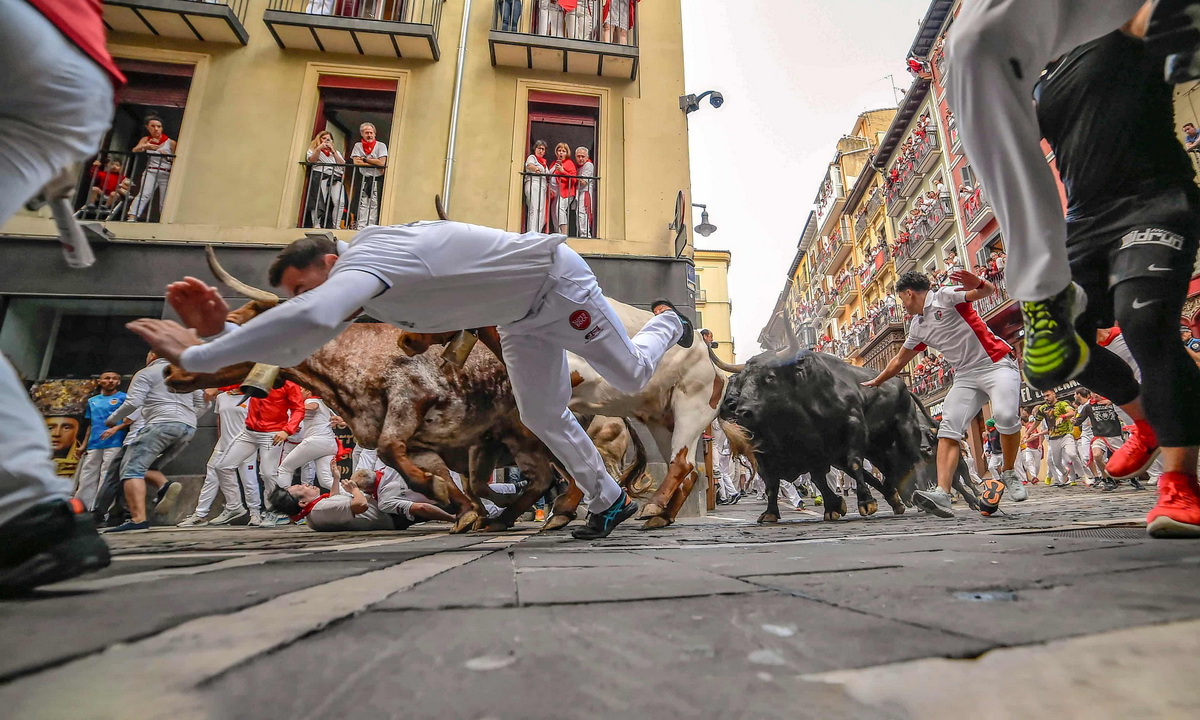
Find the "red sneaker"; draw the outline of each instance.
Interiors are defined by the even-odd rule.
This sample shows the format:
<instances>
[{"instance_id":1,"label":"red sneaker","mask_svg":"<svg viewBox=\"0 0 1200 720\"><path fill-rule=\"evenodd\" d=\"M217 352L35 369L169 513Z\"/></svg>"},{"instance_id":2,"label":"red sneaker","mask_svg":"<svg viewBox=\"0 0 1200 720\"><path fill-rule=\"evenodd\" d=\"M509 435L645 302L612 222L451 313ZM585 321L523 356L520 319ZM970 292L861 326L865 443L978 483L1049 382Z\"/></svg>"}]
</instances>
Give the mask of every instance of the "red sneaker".
<instances>
[{"instance_id":1,"label":"red sneaker","mask_svg":"<svg viewBox=\"0 0 1200 720\"><path fill-rule=\"evenodd\" d=\"M1147 422L1142 421L1136 424L1131 434L1124 444L1113 453L1105 468L1111 478L1119 480L1134 477L1146 471L1158 456L1160 451L1157 438Z\"/></svg>"},{"instance_id":2,"label":"red sneaker","mask_svg":"<svg viewBox=\"0 0 1200 720\"><path fill-rule=\"evenodd\" d=\"M1163 473L1158 482L1159 497L1157 505L1147 515L1147 528L1149 536L1157 538L1200 538L1200 488L1196 476L1175 472Z\"/></svg>"}]
</instances>

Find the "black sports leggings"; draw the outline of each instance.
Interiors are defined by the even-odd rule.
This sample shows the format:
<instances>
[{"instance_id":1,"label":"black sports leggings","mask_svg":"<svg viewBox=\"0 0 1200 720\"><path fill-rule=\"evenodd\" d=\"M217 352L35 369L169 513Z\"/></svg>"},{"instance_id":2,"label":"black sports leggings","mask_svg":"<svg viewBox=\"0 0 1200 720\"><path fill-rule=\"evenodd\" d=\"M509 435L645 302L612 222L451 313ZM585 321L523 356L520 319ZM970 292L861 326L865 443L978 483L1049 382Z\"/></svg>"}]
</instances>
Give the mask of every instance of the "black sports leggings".
<instances>
[{"instance_id":1,"label":"black sports leggings","mask_svg":"<svg viewBox=\"0 0 1200 720\"><path fill-rule=\"evenodd\" d=\"M1129 366L1115 354L1096 344L1094 327L1079 327L1080 332L1092 352L1088 367L1077 379L1083 385L1107 397L1118 405L1127 403L1141 395L1146 414L1163 447L1182 447L1200 445L1200 370L1187 353L1179 337L1179 323L1187 288L1176 282L1141 277L1124 280L1112 289L1114 316L1141 371L1143 382L1139 387Z\"/></svg>"}]
</instances>

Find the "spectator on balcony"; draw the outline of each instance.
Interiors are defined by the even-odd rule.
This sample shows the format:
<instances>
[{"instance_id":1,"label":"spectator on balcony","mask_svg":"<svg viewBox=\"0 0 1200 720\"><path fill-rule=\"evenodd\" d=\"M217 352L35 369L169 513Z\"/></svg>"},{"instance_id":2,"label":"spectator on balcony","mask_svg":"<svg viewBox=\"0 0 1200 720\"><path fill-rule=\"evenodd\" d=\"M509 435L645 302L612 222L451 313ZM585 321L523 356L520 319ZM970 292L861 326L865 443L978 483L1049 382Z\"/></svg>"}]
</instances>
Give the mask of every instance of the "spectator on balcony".
<instances>
[{"instance_id":1,"label":"spectator on balcony","mask_svg":"<svg viewBox=\"0 0 1200 720\"><path fill-rule=\"evenodd\" d=\"M604 0L603 13L604 42L629 45L628 32L634 27L636 10L636 3L641 0Z\"/></svg>"},{"instance_id":2,"label":"spectator on balcony","mask_svg":"<svg viewBox=\"0 0 1200 720\"><path fill-rule=\"evenodd\" d=\"M105 169L101 170L101 162L98 158L92 165L92 184L90 188L86 205L79 210L76 216L80 217L89 209L111 211L128 193L130 186L130 180L122 171L122 164L120 160L115 158L109 158L105 165Z\"/></svg>"},{"instance_id":3,"label":"spectator on balcony","mask_svg":"<svg viewBox=\"0 0 1200 720\"><path fill-rule=\"evenodd\" d=\"M305 14L322 15L332 15L336 4L338 4L337 0L308 0L305 10ZM342 14L353 14L351 13L339 13ZM205 0L213 2L216 0Z\"/></svg>"},{"instance_id":4,"label":"spectator on balcony","mask_svg":"<svg viewBox=\"0 0 1200 720\"><path fill-rule=\"evenodd\" d=\"M586 40L595 40L594 29L594 24L596 13L596 0L559 0L564 12L564 27L566 35L569 39Z\"/></svg>"},{"instance_id":5,"label":"spectator on balcony","mask_svg":"<svg viewBox=\"0 0 1200 720\"><path fill-rule=\"evenodd\" d=\"M564 9L557 0L538 0L538 18L537 33L544 36L563 37Z\"/></svg>"},{"instance_id":6,"label":"spectator on balcony","mask_svg":"<svg viewBox=\"0 0 1200 720\"><path fill-rule=\"evenodd\" d=\"M965 201L972 197L976 189L969 182L965 181L959 185L958 194L960 201Z\"/></svg>"},{"instance_id":7,"label":"spectator on balcony","mask_svg":"<svg viewBox=\"0 0 1200 720\"><path fill-rule=\"evenodd\" d=\"M504 32L519 32L519 23L521 18L522 6L522 0L496 0L498 17L500 22L500 30Z\"/></svg>"},{"instance_id":8,"label":"spectator on balcony","mask_svg":"<svg viewBox=\"0 0 1200 720\"><path fill-rule=\"evenodd\" d=\"M589 150L585 147L581 146L576 149L575 160L579 178L575 200L578 237L583 238L591 238L595 214L595 180L589 179L595 177L595 167L589 156Z\"/></svg>"},{"instance_id":9,"label":"spectator on balcony","mask_svg":"<svg viewBox=\"0 0 1200 720\"><path fill-rule=\"evenodd\" d=\"M164 133L161 118L154 114L146 115L144 122L147 132L132 149L132 153L144 153L150 157L140 180L138 194L126 218L127 222L136 222L146 220L156 199L161 204L166 192L174 157L177 152L177 143Z\"/></svg>"},{"instance_id":10,"label":"spectator on balcony","mask_svg":"<svg viewBox=\"0 0 1200 720\"><path fill-rule=\"evenodd\" d=\"M378 225L379 207L379 198L382 188L382 178L387 161L388 150L385 144L377 139L375 126L367 121L360 126L360 140L354 144L351 154L351 161L357 168L360 179L357 204L356 229L360 230L372 225Z\"/></svg>"},{"instance_id":11,"label":"spectator on balcony","mask_svg":"<svg viewBox=\"0 0 1200 720\"><path fill-rule=\"evenodd\" d=\"M569 157L571 152L570 146L566 142L561 142L556 145L556 159L549 172L556 177L555 189L556 203L555 212L559 233L564 235L568 234L572 204L577 188L577 169L574 163Z\"/></svg>"},{"instance_id":12,"label":"spectator on balcony","mask_svg":"<svg viewBox=\"0 0 1200 720\"><path fill-rule=\"evenodd\" d=\"M1184 124L1182 128L1185 136L1185 149L1190 152L1200 152L1200 132L1194 124L1189 122Z\"/></svg>"},{"instance_id":13,"label":"spectator on balcony","mask_svg":"<svg viewBox=\"0 0 1200 720\"><path fill-rule=\"evenodd\" d=\"M531 153L525 160L524 188L526 203L526 232L546 232L549 221L549 184L545 175L549 172L545 156L548 146L544 140L536 140Z\"/></svg>"},{"instance_id":14,"label":"spectator on balcony","mask_svg":"<svg viewBox=\"0 0 1200 720\"><path fill-rule=\"evenodd\" d=\"M309 227L336 229L340 227L340 219L344 210L344 191L343 184L345 157L333 146L333 137L330 131L324 129L314 137L306 156L309 167L308 188L304 216L307 220Z\"/></svg>"}]
</instances>

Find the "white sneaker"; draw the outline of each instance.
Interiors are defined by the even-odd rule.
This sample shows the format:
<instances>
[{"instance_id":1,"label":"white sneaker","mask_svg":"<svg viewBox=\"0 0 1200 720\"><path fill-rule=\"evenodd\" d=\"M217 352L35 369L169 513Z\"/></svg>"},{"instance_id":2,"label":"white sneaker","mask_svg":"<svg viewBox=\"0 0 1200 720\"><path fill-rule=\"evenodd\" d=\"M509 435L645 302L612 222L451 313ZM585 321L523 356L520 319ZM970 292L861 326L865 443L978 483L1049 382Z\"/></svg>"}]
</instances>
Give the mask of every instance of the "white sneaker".
<instances>
[{"instance_id":1,"label":"white sneaker","mask_svg":"<svg viewBox=\"0 0 1200 720\"><path fill-rule=\"evenodd\" d=\"M182 521L177 523L177 527L185 528L190 527L197 527L209 524L205 516L203 516L193 513Z\"/></svg>"},{"instance_id":2,"label":"white sneaker","mask_svg":"<svg viewBox=\"0 0 1200 720\"><path fill-rule=\"evenodd\" d=\"M1001 473L1001 480L1005 484L1008 494L1009 499L1015 502L1021 502L1026 500L1028 496L1027 490L1022 482L1019 478L1015 470L1011 470Z\"/></svg>"},{"instance_id":3,"label":"white sneaker","mask_svg":"<svg viewBox=\"0 0 1200 720\"><path fill-rule=\"evenodd\" d=\"M250 512L250 518L246 525L248 526L258 527L263 525L263 517L260 512L252 510Z\"/></svg>"},{"instance_id":4,"label":"white sneaker","mask_svg":"<svg viewBox=\"0 0 1200 720\"><path fill-rule=\"evenodd\" d=\"M232 508L227 507L208 524L213 525L226 525L248 514L247 509L243 507L239 508Z\"/></svg>"},{"instance_id":5,"label":"white sneaker","mask_svg":"<svg viewBox=\"0 0 1200 720\"><path fill-rule=\"evenodd\" d=\"M945 518L954 518L954 513L951 507L952 501L951 495L936 487L931 490L917 490L913 496L913 502L919 508L930 514Z\"/></svg>"}]
</instances>

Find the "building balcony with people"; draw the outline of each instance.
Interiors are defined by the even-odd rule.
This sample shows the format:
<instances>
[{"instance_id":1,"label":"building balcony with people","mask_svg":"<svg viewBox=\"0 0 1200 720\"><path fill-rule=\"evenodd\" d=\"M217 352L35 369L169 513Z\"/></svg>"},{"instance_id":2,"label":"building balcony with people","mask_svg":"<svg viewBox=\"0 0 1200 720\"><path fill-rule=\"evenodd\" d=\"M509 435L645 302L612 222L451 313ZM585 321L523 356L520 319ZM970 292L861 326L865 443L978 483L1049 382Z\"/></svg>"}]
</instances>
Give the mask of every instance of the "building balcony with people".
<instances>
[{"instance_id":1,"label":"building balcony with people","mask_svg":"<svg viewBox=\"0 0 1200 720\"><path fill-rule=\"evenodd\" d=\"M488 39L492 65L630 80L636 80L639 68L639 42L640 0L508 0L495 0L490 33Z\"/></svg>"}]
</instances>

